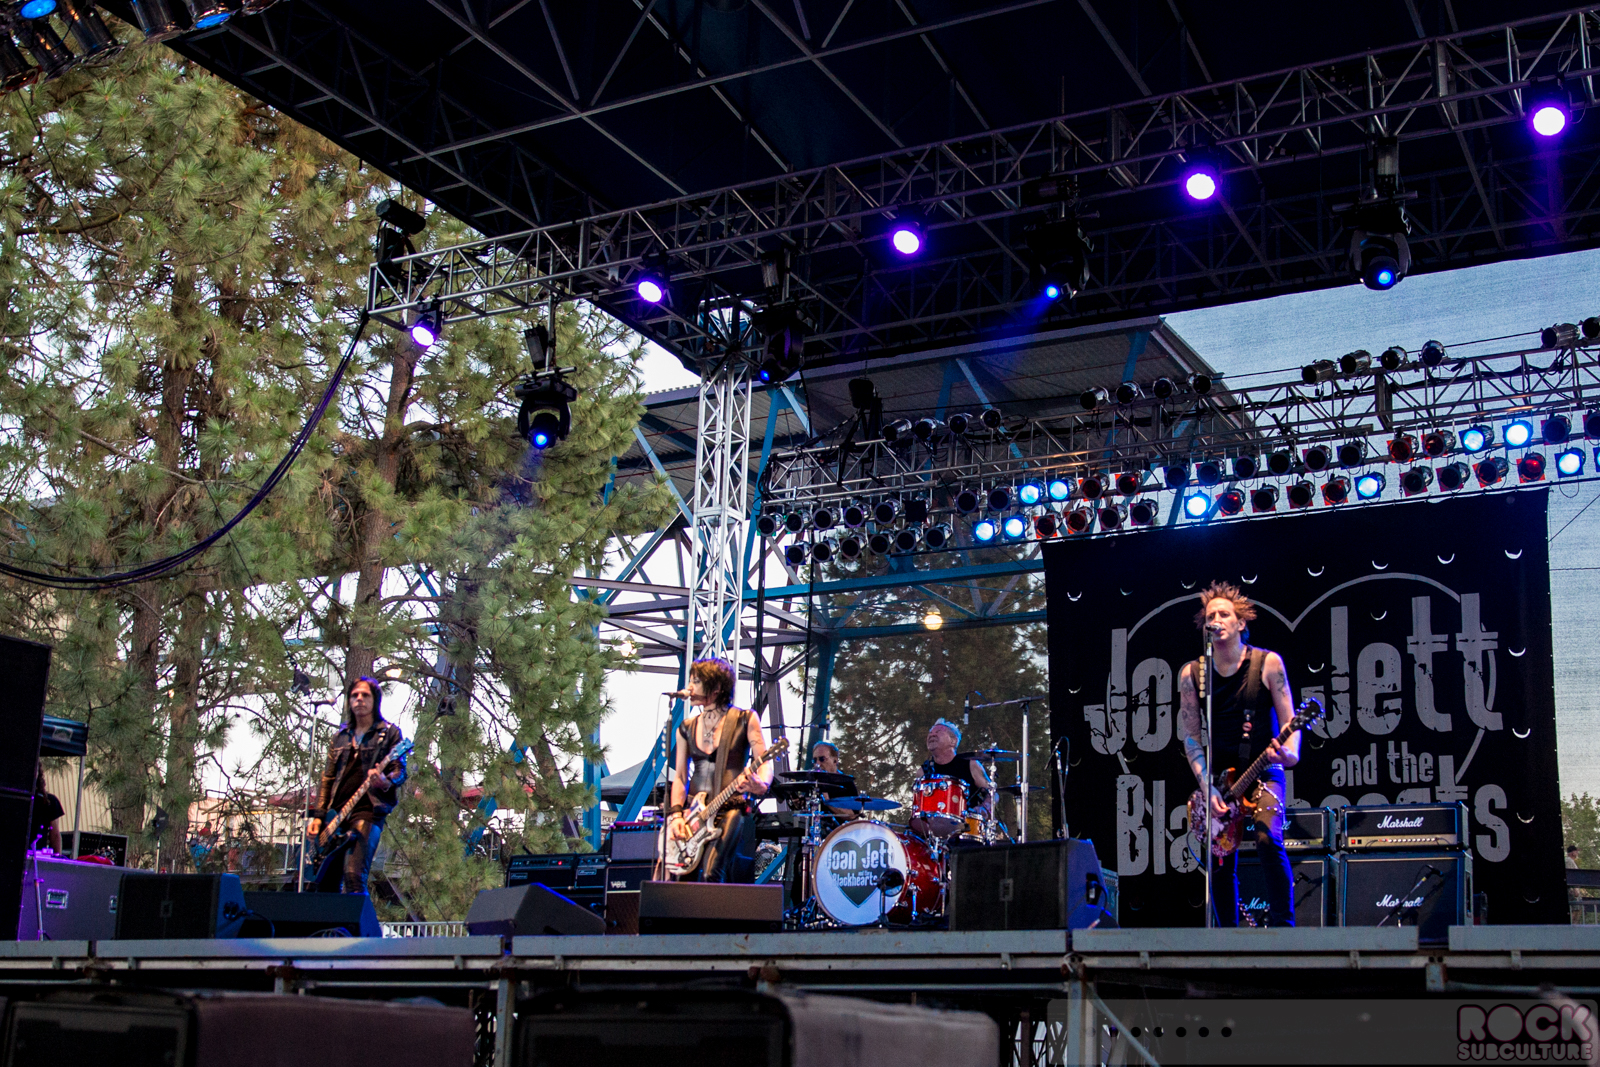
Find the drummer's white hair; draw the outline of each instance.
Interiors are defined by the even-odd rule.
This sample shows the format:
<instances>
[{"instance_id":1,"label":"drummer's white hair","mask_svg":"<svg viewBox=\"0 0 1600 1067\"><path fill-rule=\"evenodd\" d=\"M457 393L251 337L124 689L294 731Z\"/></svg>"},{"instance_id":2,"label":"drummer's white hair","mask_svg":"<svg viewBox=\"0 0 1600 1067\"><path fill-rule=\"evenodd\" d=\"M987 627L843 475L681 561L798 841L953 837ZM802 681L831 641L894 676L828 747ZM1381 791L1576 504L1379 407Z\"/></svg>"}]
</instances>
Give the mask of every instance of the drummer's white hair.
<instances>
[{"instance_id":1,"label":"drummer's white hair","mask_svg":"<svg viewBox=\"0 0 1600 1067\"><path fill-rule=\"evenodd\" d=\"M951 733L957 746L961 744L962 733L959 727L953 722L944 718L938 718L929 729L942 727Z\"/></svg>"}]
</instances>

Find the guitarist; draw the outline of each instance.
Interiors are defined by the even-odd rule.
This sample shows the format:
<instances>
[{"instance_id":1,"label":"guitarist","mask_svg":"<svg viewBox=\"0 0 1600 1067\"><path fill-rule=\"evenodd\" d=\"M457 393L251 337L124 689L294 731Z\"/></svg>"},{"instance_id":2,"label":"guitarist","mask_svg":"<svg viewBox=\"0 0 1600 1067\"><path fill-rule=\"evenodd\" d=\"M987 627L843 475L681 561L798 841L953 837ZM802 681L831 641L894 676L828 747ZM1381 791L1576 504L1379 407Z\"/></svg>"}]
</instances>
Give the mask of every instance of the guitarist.
<instances>
[{"instance_id":1,"label":"guitarist","mask_svg":"<svg viewBox=\"0 0 1600 1067\"><path fill-rule=\"evenodd\" d=\"M736 782L736 798L719 811L705 816L720 822L721 830L705 850L695 873L686 877L708 882L734 881L736 857L749 800L737 794L765 795L775 769L770 762L751 774L745 768L751 758L759 760L768 748L758 719L753 712L730 707L734 686L733 666L720 658L697 659L690 667L687 693L690 705L701 710L681 723L676 736L675 772L672 783L668 830L678 840L688 839L698 828L686 819L685 805L692 794L705 793L710 797Z\"/></svg>"},{"instance_id":2,"label":"guitarist","mask_svg":"<svg viewBox=\"0 0 1600 1067\"><path fill-rule=\"evenodd\" d=\"M1255 605L1234 584L1214 582L1200 593L1202 608L1196 619L1197 627L1211 631L1214 657L1212 751L1219 767L1242 771L1265 749L1268 762L1250 799L1258 828L1257 849L1267 887L1269 925L1294 926L1291 868L1282 844L1285 821L1285 769L1297 765L1300 747L1299 731L1280 746L1275 736L1293 717L1293 705L1284 662L1277 653L1247 645L1248 623L1256 617ZM1202 790L1208 789L1213 814L1223 816L1228 810L1206 763L1206 750L1202 740L1204 659L1185 663L1180 680L1180 727L1187 759ZM1237 851L1210 866L1217 926L1238 926Z\"/></svg>"},{"instance_id":3,"label":"guitarist","mask_svg":"<svg viewBox=\"0 0 1600 1067\"><path fill-rule=\"evenodd\" d=\"M317 804L309 813L308 846L314 843L327 812L339 810L368 778L371 785L341 827L351 833L350 845L327 856L315 878L320 891L330 891L337 874L342 892L366 894L369 873L385 819L398 802L398 792L407 775L404 758L378 765L378 761L402 740L401 730L381 715L382 690L376 679L363 676L347 687L347 719L331 743L321 781Z\"/></svg>"}]
</instances>

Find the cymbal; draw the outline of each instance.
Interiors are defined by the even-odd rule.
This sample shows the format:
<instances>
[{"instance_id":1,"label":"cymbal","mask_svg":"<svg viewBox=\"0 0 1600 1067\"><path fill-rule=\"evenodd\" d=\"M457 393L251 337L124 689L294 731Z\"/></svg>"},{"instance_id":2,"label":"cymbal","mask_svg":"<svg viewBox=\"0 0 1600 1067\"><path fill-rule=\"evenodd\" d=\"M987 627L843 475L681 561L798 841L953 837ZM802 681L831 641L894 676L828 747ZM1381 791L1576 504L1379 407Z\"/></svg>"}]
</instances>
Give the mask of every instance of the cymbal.
<instances>
[{"instance_id":1,"label":"cymbal","mask_svg":"<svg viewBox=\"0 0 1600 1067\"><path fill-rule=\"evenodd\" d=\"M985 749L979 750L974 754L979 760L997 762L1017 762L1021 756L1020 752L992 747Z\"/></svg>"},{"instance_id":2,"label":"cymbal","mask_svg":"<svg viewBox=\"0 0 1600 1067\"><path fill-rule=\"evenodd\" d=\"M998 792L1010 795L1021 795L1022 789L1020 785L1012 784L1014 785L1004 785L997 787ZM1035 785L1031 785L1028 790L1031 793L1042 792L1046 791L1045 786Z\"/></svg>"},{"instance_id":3,"label":"cymbal","mask_svg":"<svg viewBox=\"0 0 1600 1067\"><path fill-rule=\"evenodd\" d=\"M831 796L855 794L856 790L855 780L852 775L820 771L790 771L779 773L772 790L778 796L789 796L818 791Z\"/></svg>"},{"instance_id":4,"label":"cymbal","mask_svg":"<svg viewBox=\"0 0 1600 1067\"><path fill-rule=\"evenodd\" d=\"M899 809L902 805L886 798L880 798L862 795L863 796L840 797L830 801L830 806L846 810L869 811L890 811Z\"/></svg>"}]
</instances>

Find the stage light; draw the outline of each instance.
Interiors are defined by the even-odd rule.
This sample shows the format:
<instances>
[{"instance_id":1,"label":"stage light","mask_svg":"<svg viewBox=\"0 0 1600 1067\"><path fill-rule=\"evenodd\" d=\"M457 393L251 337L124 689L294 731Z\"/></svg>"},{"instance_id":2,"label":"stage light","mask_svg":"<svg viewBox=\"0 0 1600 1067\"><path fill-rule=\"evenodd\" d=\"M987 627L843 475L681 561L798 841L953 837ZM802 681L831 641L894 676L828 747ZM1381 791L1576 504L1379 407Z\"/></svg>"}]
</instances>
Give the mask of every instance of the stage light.
<instances>
[{"instance_id":1,"label":"stage light","mask_svg":"<svg viewBox=\"0 0 1600 1067\"><path fill-rule=\"evenodd\" d=\"M833 551L833 545L828 540L820 540L813 543L811 547L811 554L813 561L824 563L831 561Z\"/></svg>"},{"instance_id":2,"label":"stage light","mask_svg":"<svg viewBox=\"0 0 1600 1067\"><path fill-rule=\"evenodd\" d=\"M911 422L907 419L896 419L883 426L881 432L883 441L891 445L904 445L909 443L911 439Z\"/></svg>"},{"instance_id":3,"label":"stage light","mask_svg":"<svg viewBox=\"0 0 1600 1067\"><path fill-rule=\"evenodd\" d=\"M792 533L800 533L805 527L805 518L799 511L790 511L784 515L784 527L787 532Z\"/></svg>"},{"instance_id":4,"label":"stage light","mask_svg":"<svg viewBox=\"0 0 1600 1067\"><path fill-rule=\"evenodd\" d=\"M1129 520L1132 526L1143 527L1152 525L1157 519L1159 514L1159 506L1155 500L1147 499L1141 499L1132 503L1129 508Z\"/></svg>"},{"instance_id":5,"label":"stage light","mask_svg":"<svg viewBox=\"0 0 1600 1067\"><path fill-rule=\"evenodd\" d=\"M1099 509L1098 516L1102 531L1112 531L1120 529L1127 514L1127 510L1124 504L1113 502L1107 502Z\"/></svg>"},{"instance_id":6,"label":"stage light","mask_svg":"<svg viewBox=\"0 0 1600 1067\"><path fill-rule=\"evenodd\" d=\"M891 232L890 242L895 251L903 257L914 257L922 251L925 241L925 235L921 226L915 222L907 220L896 223Z\"/></svg>"},{"instance_id":7,"label":"stage light","mask_svg":"<svg viewBox=\"0 0 1600 1067\"><path fill-rule=\"evenodd\" d=\"M844 536L839 540L838 547L839 554L842 559L848 561L853 561L859 558L863 549L863 544L861 538L853 534Z\"/></svg>"},{"instance_id":8,"label":"stage light","mask_svg":"<svg viewBox=\"0 0 1600 1067\"><path fill-rule=\"evenodd\" d=\"M1417 465L1405 472L1401 478L1401 488L1404 495L1411 496L1425 492L1433 482L1434 472L1430 467L1423 465Z\"/></svg>"},{"instance_id":9,"label":"stage light","mask_svg":"<svg viewBox=\"0 0 1600 1067\"><path fill-rule=\"evenodd\" d=\"M566 439L571 430L571 405L577 398L577 389L562 379L558 371L533 376L517 385L513 393L520 401L516 425L519 434L535 449L542 449Z\"/></svg>"},{"instance_id":10,"label":"stage light","mask_svg":"<svg viewBox=\"0 0 1600 1067\"><path fill-rule=\"evenodd\" d=\"M1583 319L1579 324L1584 342L1590 342L1600 337L1600 316L1591 316Z\"/></svg>"},{"instance_id":11,"label":"stage light","mask_svg":"<svg viewBox=\"0 0 1600 1067\"><path fill-rule=\"evenodd\" d=\"M1417 441L1415 437L1404 434L1398 434L1388 442L1387 450L1391 461L1398 463L1408 463L1416 456Z\"/></svg>"},{"instance_id":12,"label":"stage light","mask_svg":"<svg viewBox=\"0 0 1600 1067\"><path fill-rule=\"evenodd\" d=\"M1042 293L1048 299L1053 301L1059 299L1062 294L1062 289L1058 283L1047 281L1043 287Z\"/></svg>"},{"instance_id":13,"label":"stage light","mask_svg":"<svg viewBox=\"0 0 1600 1067\"><path fill-rule=\"evenodd\" d=\"M1199 395L1206 395L1210 393L1214 385L1213 376L1204 372L1196 372L1188 376L1187 383L1194 392Z\"/></svg>"},{"instance_id":14,"label":"stage light","mask_svg":"<svg viewBox=\"0 0 1600 1067\"><path fill-rule=\"evenodd\" d=\"M635 290L638 297L648 303L653 304L659 304L665 299L667 291L666 282L662 276L652 273L645 273L635 280Z\"/></svg>"},{"instance_id":15,"label":"stage light","mask_svg":"<svg viewBox=\"0 0 1600 1067\"><path fill-rule=\"evenodd\" d=\"M1460 437L1460 444L1463 450L1470 453L1480 452L1492 445L1494 440L1493 430L1488 427L1481 425L1474 425L1463 431Z\"/></svg>"},{"instance_id":16,"label":"stage light","mask_svg":"<svg viewBox=\"0 0 1600 1067\"><path fill-rule=\"evenodd\" d=\"M1034 518L1034 525L1036 536L1040 539L1048 539L1059 534L1059 517L1053 512L1048 511Z\"/></svg>"},{"instance_id":17,"label":"stage light","mask_svg":"<svg viewBox=\"0 0 1600 1067\"><path fill-rule=\"evenodd\" d=\"M927 528L923 535L923 540L931 549L942 549L949 542L950 528L946 525L941 524Z\"/></svg>"},{"instance_id":18,"label":"stage light","mask_svg":"<svg viewBox=\"0 0 1600 1067\"><path fill-rule=\"evenodd\" d=\"M1131 404L1142 396L1140 388L1136 382L1128 381L1119 385L1115 391L1115 398L1118 404Z\"/></svg>"},{"instance_id":19,"label":"stage light","mask_svg":"<svg viewBox=\"0 0 1600 1067\"><path fill-rule=\"evenodd\" d=\"M1267 467L1270 474L1280 477L1288 475L1294 469L1295 461L1294 454L1288 450L1279 450L1270 454L1267 460Z\"/></svg>"},{"instance_id":20,"label":"stage light","mask_svg":"<svg viewBox=\"0 0 1600 1067\"><path fill-rule=\"evenodd\" d=\"M874 505L873 512L874 519L879 526L891 525L899 515L901 508L900 501L896 498L891 497L880 500Z\"/></svg>"},{"instance_id":21,"label":"stage light","mask_svg":"<svg viewBox=\"0 0 1600 1067\"><path fill-rule=\"evenodd\" d=\"M9 92L32 83L38 76L38 71L27 61L16 47L8 34L0 33L0 91Z\"/></svg>"},{"instance_id":22,"label":"stage light","mask_svg":"<svg viewBox=\"0 0 1600 1067\"><path fill-rule=\"evenodd\" d=\"M1163 400L1170 398L1174 394L1175 386L1171 379L1164 377L1159 377L1151 383L1151 393L1155 398Z\"/></svg>"},{"instance_id":23,"label":"stage light","mask_svg":"<svg viewBox=\"0 0 1600 1067\"><path fill-rule=\"evenodd\" d=\"M1192 200L1203 202L1211 199L1218 192L1220 175L1214 164L1200 150L1190 153L1192 157L1182 172L1182 185L1185 192Z\"/></svg>"},{"instance_id":24,"label":"stage light","mask_svg":"<svg viewBox=\"0 0 1600 1067\"><path fill-rule=\"evenodd\" d=\"M1376 232L1359 227L1353 232L1349 262L1352 272L1369 289L1379 291L1391 290L1409 272L1410 254L1403 209L1393 203L1377 207L1364 225L1380 225L1387 228L1385 232Z\"/></svg>"},{"instance_id":25,"label":"stage light","mask_svg":"<svg viewBox=\"0 0 1600 1067\"><path fill-rule=\"evenodd\" d=\"M1007 540L1019 540L1025 537L1029 527L1029 522L1022 516L1014 515L1006 518L1002 525L1002 531Z\"/></svg>"},{"instance_id":26,"label":"stage light","mask_svg":"<svg viewBox=\"0 0 1600 1067\"><path fill-rule=\"evenodd\" d=\"M1251 502L1252 510L1257 513L1263 513L1275 511L1279 494L1278 488L1274 485L1264 485L1254 490L1251 495Z\"/></svg>"},{"instance_id":27,"label":"stage light","mask_svg":"<svg viewBox=\"0 0 1600 1067\"><path fill-rule=\"evenodd\" d=\"M930 609L923 618L922 622L925 628L931 631L938 631L943 625L944 621L942 616L937 609Z\"/></svg>"},{"instance_id":28,"label":"stage light","mask_svg":"<svg viewBox=\"0 0 1600 1067\"><path fill-rule=\"evenodd\" d=\"M1211 460L1203 460L1195 466L1194 473L1195 479L1200 485L1209 487L1219 484L1223 476L1222 466L1218 462Z\"/></svg>"},{"instance_id":29,"label":"stage light","mask_svg":"<svg viewBox=\"0 0 1600 1067\"><path fill-rule=\"evenodd\" d=\"M1541 481L1545 478L1546 468L1546 458L1543 453L1535 451L1527 453L1518 460L1517 467L1520 483L1526 483Z\"/></svg>"},{"instance_id":30,"label":"stage light","mask_svg":"<svg viewBox=\"0 0 1600 1067\"><path fill-rule=\"evenodd\" d=\"M990 407L983 410L980 417L983 426L991 430L1000 430L1003 425L1003 416L999 409Z\"/></svg>"},{"instance_id":31,"label":"stage light","mask_svg":"<svg viewBox=\"0 0 1600 1067\"><path fill-rule=\"evenodd\" d=\"M1503 436L1506 446L1512 448L1521 448L1529 444L1533 436L1533 426L1526 420L1516 420L1506 425L1503 429Z\"/></svg>"},{"instance_id":32,"label":"stage light","mask_svg":"<svg viewBox=\"0 0 1600 1067\"><path fill-rule=\"evenodd\" d=\"M1503 480L1509 470L1509 465L1505 457L1493 456L1479 462L1473 469L1480 487L1487 487L1498 483Z\"/></svg>"},{"instance_id":33,"label":"stage light","mask_svg":"<svg viewBox=\"0 0 1600 1067\"><path fill-rule=\"evenodd\" d=\"M133 0L131 6L140 30L148 40L158 41L167 39L183 32L184 28L173 15L168 0Z\"/></svg>"},{"instance_id":34,"label":"stage light","mask_svg":"<svg viewBox=\"0 0 1600 1067\"><path fill-rule=\"evenodd\" d=\"M1555 463L1557 474L1562 478L1582 475L1585 459L1583 451L1579 449L1569 449L1558 454Z\"/></svg>"},{"instance_id":35,"label":"stage light","mask_svg":"<svg viewBox=\"0 0 1600 1067\"><path fill-rule=\"evenodd\" d=\"M808 545L803 542L795 542L785 547L784 552L785 560L791 568L797 569L805 564L810 554Z\"/></svg>"},{"instance_id":36,"label":"stage light","mask_svg":"<svg viewBox=\"0 0 1600 1067\"><path fill-rule=\"evenodd\" d=\"M1319 359L1303 367L1301 373L1303 383L1307 385L1313 385L1332 381L1337 375L1337 368L1333 361L1328 359Z\"/></svg>"},{"instance_id":37,"label":"stage light","mask_svg":"<svg viewBox=\"0 0 1600 1067\"><path fill-rule=\"evenodd\" d=\"M426 349L438 341L443 331L443 322L442 309L439 301L435 299L420 309L409 331L412 340L419 348Z\"/></svg>"},{"instance_id":38,"label":"stage light","mask_svg":"<svg viewBox=\"0 0 1600 1067\"><path fill-rule=\"evenodd\" d=\"M25 0L20 9L20 13L24 18L33 19L46 17L56 10L56 0Z\"/></svg>"},{"instance_id":39,"label":"stage light","mask_svg":"<svg viewBox=\"0 0 1600 1067\"><path fill-rule=\"evenodd\" d=\"M1333 457L1332 453L1327 446L1318 445L1308 448L1305 453L1304 462L1306 469L1314 473L1324 471L1331 464Z\"/></svg>"},{"instance_id":40,"label":"stage light","mask_svg":"<svg viewBox=\"0 0 1600 1067\"><path fill-rule=\"evenodd\" d=\"M1540 335L1542 347L1546 349L1564 349L1574 347L1578 344L1580 330L1578 325L1570 323L1558 323L1542 329Z\"/></svg>"},{"instance_id":41,"label":"stage light","mask_svg":"<svg viewBox=\"0 0 1600 1067\"><path fill-rule=\"evenodd\" d=\"M1028 268L1030 286L1047 300L1071 299L1088 284L1090 277L1090 257L1094 247L1084 234L1076 218L1071 216L1053 221L1030 225L1024 228L1025 249L1020 253Z\"/></svg>"},{"instance_id":42,"label":"stage light","mask_svg":"<svg viewBox=\"0 0 1600 1067\"><path fill-rule=\"evenodd\" d=\"M190 11L192 24L196 30L210 29L220 25L231 17L235 12L230 6L217 0L186 0L186 4Z\"/></svg>"},{"instance_id":43,"label":"stage light","mask_svg":"<svg viewBox=\"0 0 1600 1067\"><path fill-rule=\"evenodd\" d=\"M946 436L948 429L944 423L936 419L925 417L915 421L912 425L912 435L924 443L934 441Z\"/></svg>"},{"instance_id":44,"label":"stage light","mask_svg":"<svg viewBox=\"0 0 1600 1067\"><path fill-rule=\"evenodd\" d=\"M1419 360L1423 367L1430 369L1436 368L1444 362L1446 354L1446 349L1442 342L1435 340L1428 340L1422 347L1419 353Z\"/></svg>"},{"instance_id":45,"label":"stage light","mask_svg":"<svg viewBox=\"0 0 1600 1067\"><path fill-rule=\"evenodd\" d=\"M1549 138L1558 136L1566 129L1569 119L1567 108L1563 103L1554 99L1546 98L1536 101L1530 111L1530 123L1535 133L1543 137Z\"/></svg>"},{"instance_id":46,"label":"stage light","mask_svg":"<svg viewBox=\"0 0 1600 1067\"><path fill-rule=\"evenodd\" d=\"M1347 468L1357 466L1365 461L1367 450L1367 446L1365 440L1356 440L1343 443L1337 448L1337 456L1340 466Z\"/></svg>"},{"instance_id":47,"label":"stage light","mask_svg":"<svg viewBox=\"0 0 1600 1067\"><path fill-rule=\"evenodd\" d=\"M975 542L981 544L986 544L994 540L998 532L998 527L996 523L990 520L984 519L975 523L972 528L972 535Z\"/></svg>"},{"instance_id":48,"label":"stage light","mask_svg":"<svg viewBox=\"0 0 1600 1067\"><path fill-rule=\"evenodd\" d=\"M1544 419L1541 424L1541 437L1545 444L1556 445L1565 443L1571 437L1572 425L1571 421L1566 415L1557 414Z\"/></svg>"},{"instance_id":49,"label":"stage light","mask_svg":"<svg viewBox=\"0 0 1600 1067\"><path fill-rule=\"evenodd\" d=\"M1469 469L1465 463L1455 462L1439 468L1437 473L1438 483L1441 489L1448 492L1453 492L1463 488L1470 473Z\"/></svg>"},{"instance_id":50,"label":"stage light","mask_svg":"<svg viewBox=\"0 0 1600 1067\"><path fill-rule=\"evenodd\" d=\"M1244 455L1236 457L1233 461L1233 471L1236 478L1243 479L1255 478L1259 472L1259 465L1256 456Z\"/></svg>"},{"instance_id":51,"label":"stage light","mask_svg":"<svg viewBox=\"0 0 1600 1067\"><path fill-rule=\"evenodd\" d=\"M837 517L833 509L821 505L812 512L811 524L814 529L826 531L836 525Z\"/></svg>"},{"instance_id":52,"label":"stage light","mask_svg":"<svg viewBox=\"0 0 1600 1067\"><path fill-rule=\"evenodd\" d=\"M865 506L859 503L852 503L843 508L842 517L843 525L849 528L856 529L862 527L867 520L868 512Z\"/></svg>"},{"instance_id":53,"label":"stage light","mask_svg":"<svg viewBox=\"0 0 1600 1067\"><path fill-rule=\"evenodd\" d=\"M1050 500L1058 503L1066 501L1071 496L1071 486L1069 482L1063 479L1058 478L1050 481L1047 486L1047 492Z\"/></svg>"},{"instance_id":54,"label":"stage light","mask_svg":"<svg viewBox=\"0 0 1600 1067\"><path fill-rule=\"evenodd\" d=\"M1386 478L1381 472L1364 472L1355 479L1355 490L1357 498L1361 500L1370 500L1375 499L1381 495L1386 485Z\"/></svg>"},{"instance_id":55,"label":"stage light","mask_svg":"<svg viewBox=\"0 0 1600 1067\"><path fill-rule=\"evenodd\" d=\"M1042 502L1044 497L1044 487L1036 483L1025 483L1017 487L1017 498L1020 505L1024 507L1031 507L1036 506Z\"/></svg>"},{"instance_id":56,"label":"stage light","mask_svg":"<svg viewBox=\"0 0 1600 1067\"><path fill-rule=\"evenodd\" d=\"M1212 504L1210 497L1204 493L1194 493L1185 497L1183 503L1184 512L1188 517L1196 519L1204 518L1210 512Z\"/></svg>"},{"instance_id":57,"label":"stage light","mask_svg":"<svg viewBox=\"0 0 1600 1067\"><path fill-rule=\"evenodd\" d=\"M1084 410L1093 410L1109 401L1109 395L1104 388L1096 386L1082 392L1080 396L1080 404Z\"/></svg>"},{"instance_id":58,"label":"stage light","mask_svg":"<svg viewBox=\"0 0 1600 1067\"><path fill-rule=\"evenodd\" d=\"M966 413L959 413L948 416L947 425L952 434L958 436L964 436L975 423L974 417Z\"/></svg>"},{"instance_id":59,"label":"stage light","mask_svg":"<svg viewBox=\"0 0 1600 1067\"><path fill-rule=\"evenodd\" d=\"M1302 480L1289 486L1287 492L1287 500L1291 509L1302 509L1311 506L1314 500L1315 488L1311 482Z\"/></svg>"},{"instance_id":60,"label":"stage light","mask_svg":"<svg viewBox=\"0 0 1600 1067\"><path fill-rule=\"evenodd\" d=\"M988 491L986 503L989 511L1003 511L1010 507L1012 502L1012 492L1010 486L995 486Z\"/></svg>"},{"instance_id":61,"label":"stage light","mask_svg":"<svg viewBox=\"0 0 1600 1067\"><path fill-rule=\"evenodd\" d=\"M1079 483L1079 493L1082 498L1088 500L1096 500L1103 496L1105 491L1105 483L1102 477L1097 474L1090 474L1082 478Z\"/></svg>"},{"instance_id":62,"label":"stage light","mask_svg":"<svg viewBox=\"0 0 1600 1067\"><path fill-rule=\"evenodd\" d=\"M880 556L888 555L892 547L892 539L886 531L878 531L871 534L867 540L867 545L870 552L875 555Z\"/></svg>"},{"instance_id":63,"label":"stage light","mask_svg":"<svg viewBox=\"0 0 1600 1067\"><path fill-rule=\"evenodd\" d=\"M1391 346L1383 351L1379 356L1380 366L1387 371L1398 371L1404 364L1408 355L1405 349L1399 346Z\"/></svg>"},{"instance_id":64,"label":"stage light","mask_svg":"<svg viewBox=\"0 0 1600 1067\"><path fill-rule=\"evenodd\" d=\"M1338 505L1347 501L1350 493L1350 481L1342 475L1331 479L1322 485L1322 495L1325 503L1329 505Z\"/></svg>"},{"instance_id":65,"label":"stage light","mask_svg":"<svg viewBox=\"0 0 1600 1067\"><path fill-rule=\"evenodd\" d=\"M1164 481L1168 489L1178 489L1188 484L1190 476L1189 468L1181 463L1165 466L1163 473Z\"/></svg>"},{"instance_id":66,"label":"stage light","mask_svg":"<svg viewBox=\"0 0 1600 1067\"><path fill-rule=\"evenodd\" d=\"M916 547L920 539L920 528L913 526L905 526L894 534L894 543L898 552L910 552Z\"/></svg>"},{"instance_id":67,"label":"stage light","mask_svg":"<svg viewBox=\"0 0 1600 1067\"><path fill-rule=\"evenodd\" d=\"M1124 496L1132 496L1137 494L1143 486L1143 476L1141 472L1127 471L1117 475L1115 482L1117 492Z\"/></svg>"},{"instance_id":68,"label":"stage light","mask_svg":"<svg viewBox=\"0 0 1600 1067\"><path fill-rule=\"evenodd\" d=\"M1592 439L1600 438L1600 409L1595 409L1586 413L1583 424L1585 437Z\"/></svg>"},{"instance_id":69,"label":"stage light","mask_svg":"<svg viewBox=\"0 0 1600 1067\"><path fill-rule=\"evenodd\" d=\"M1087 507L1078 507L1067 513L1064 517L1064 521L1067 532L1071 534L1078 534L1087 532L1093 525L1095 512Z\"/></svg>"},{"instance_id":70,"label":"stage light","mask_svg":"<svg viewBox=\"0 0 1600 1067\"><path fill-rule=\"evenodd\" d=\"M1230 488L1217 497L1217 506L1220 513L1226 516L1238 515L1244 510L1246 503L1244 492L1237 488Z\"/></svg>"},{"instance_id":71,"label":"stage light","mask_svg":"<svg viewBox=\"0 0 1600 1067\"><path fill-rule=\"evenodd\" d=\"M926 497L912 497L904 502L903 516L905 521L912 524L921 524L927 522L932 508L929 501Z\"/></svg>"},{"instance_id":72,"label":"stage light","mask_svg":"<svg viewBox=\"0 0 1600 1067\"><path fill-rule=\"evenodd\" d=\"M1421 443L1423 455L1429 458L1440 458L1455 450L1456 446L1456 438L1454 433L1450 431L1434 431L1423 436Z\"/></svg>"},{"instance_id":73,"label":"stage light","mask_svg":"<svg viewBox=\"0 0 1600 1067\"><path fill-rule=\"evenodd\" d=\"M970 489L963 488L955 496L955 507L958 514L966 515L978 510L979 500L978 493Z\"/></svg>"},{"instance_id":74,"label":"stage light","mask_svg":"<svg viewBox=\"0 0 1600 1067\"><path fill-rule=\"evenodd\" d=\"M778 535L781 520L779 515L770 512L760 515L756 520L757 531L761 536L769 538Z\"/></svg>"},{"instance_id":75,"label":"stage light","mask_svg":"<svg viewBox=\"0 0 1600 1067\"><path fill-rule=\"evenodd\" d=\"M1339 357L1338 364L1341 373L1345 375L1352 375L1370 370L1371 364L1371 357L1370 352L1363 350L1357 350Z\"/></svg>"}]
</instances>

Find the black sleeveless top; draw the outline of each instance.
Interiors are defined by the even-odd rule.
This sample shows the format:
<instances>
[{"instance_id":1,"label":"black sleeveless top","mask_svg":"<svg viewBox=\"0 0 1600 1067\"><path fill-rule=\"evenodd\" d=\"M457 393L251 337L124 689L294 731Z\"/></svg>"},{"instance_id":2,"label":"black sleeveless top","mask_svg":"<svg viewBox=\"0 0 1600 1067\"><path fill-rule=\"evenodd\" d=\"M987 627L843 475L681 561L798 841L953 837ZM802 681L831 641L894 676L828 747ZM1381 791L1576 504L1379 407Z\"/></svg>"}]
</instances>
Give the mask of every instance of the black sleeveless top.
<instances>
[{"instance_id":1,"label":"black sleeveless top","mask_svg":"<svg viewBox=\"0 0 1600 1067\"><path fill-rule=\"evenodd\" d=\"M1262 678L1267 651L1249 646L1239 669L1231 677L1213 674L1212 733L1213 756L1218 767L1234 766L1241 770L1258 756L1276 736L1278 725L1270 691ZM1274 763L1263 770L1263 776L1281 775L1281 768ZM1204 669L1204 660L1195 660L1192 667L1196 678Z\"/></svg>"},{"instance_id":2,"label":"black sleeveless top","mask_svg":"<svg viewBox=\"0 0 1600 1067\"><path fill-rule=\"evenodd\" d=\"M988 791L977 782L972 770L975 757L970 753L957 753L949 763L935 763L931 758L924 761L921 767L924 777L935 775L950 777L963 783L966 792L968 806L975 807L981 805L988 797Z\"/></svg>"},{"instance_id":3,"label":"black sleeveless top","mask_svg":"<svg viewBox=\"0 0 1600 1067\"><path fill-rule=\"evenodd\" d=\"M704 792L713 795L731 783L745 767L749 757L750 749L748 738L748 713L741 709L730 708L718 730L719 739L729 716L738 716L737 727L720 782L714 782L717 751L715 745L708 752L699 748L698 741L700 713L685 720L679 725L678 736L685 742L688 758L688 780L686 790L688 795Z\"/></svg>"}]
</instances>

